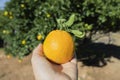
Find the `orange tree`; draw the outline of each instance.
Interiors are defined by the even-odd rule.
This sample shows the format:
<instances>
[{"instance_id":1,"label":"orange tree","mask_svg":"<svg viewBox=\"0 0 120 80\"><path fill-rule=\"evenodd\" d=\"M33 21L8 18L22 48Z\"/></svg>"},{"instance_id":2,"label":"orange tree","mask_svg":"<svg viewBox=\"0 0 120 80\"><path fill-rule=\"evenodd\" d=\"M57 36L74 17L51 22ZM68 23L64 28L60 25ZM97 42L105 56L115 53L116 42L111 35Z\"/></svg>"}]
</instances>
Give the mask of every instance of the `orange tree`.
<instances>
[{"instance_id":1,"label":"orange tree","mask_svg":"<svg viewBox=\"0 0 120 80\"><path fill-rule=\"evenodd\" d=\"M3 26L10 22L11 21L7 18L3 16L7 14L7 13L6 11L4 15L3 12L4 14L4 10L0 10L0 45L2 48L3 44L3 37L5 40L6 36L5 38L6 34L10 33L8 31L9 27L7 28Z\"/></svg>"},{"instance_id":2,"label":"orange tree","mask_svg":"<svg viewBox=\"0 0 120 80\"><path fill-rule=\"evenodd\" d=\"M34 48L38 43L42 42L48 33L53 30L58 29L62 29L71 33L73 36L75 40L84 38L86 34L87 31L96 31L101 29L102 30L106 31L119 29L119 27L118 23L120 20L120 0L73 0L16 0L10 0L7 4L6 2L6 6L2 15L2 21L0 18L0 23L2 23L2 25L0 25L0 35L1 35L4 42L6 53L14 56L18 56L21 60L25 55L28 55Z\"/></svg>"}]
</instances>

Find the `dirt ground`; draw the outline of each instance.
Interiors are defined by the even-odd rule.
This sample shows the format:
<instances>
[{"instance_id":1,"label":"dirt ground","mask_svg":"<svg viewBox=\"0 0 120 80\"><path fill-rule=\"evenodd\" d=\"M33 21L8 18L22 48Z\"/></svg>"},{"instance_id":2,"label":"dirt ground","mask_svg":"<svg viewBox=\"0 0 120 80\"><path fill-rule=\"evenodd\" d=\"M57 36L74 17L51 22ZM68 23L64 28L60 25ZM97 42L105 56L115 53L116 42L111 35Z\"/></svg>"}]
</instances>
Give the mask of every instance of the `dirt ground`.
<instances>
[{"instance_id":1,"label":"dirt ground","mask_svg":"<svg viewBox=\"0 0 120 80\"><path fill-rule=\"evenodd\" d=\"M99 33L97 34L93 37L94 43L91 44L84 49L89 51L88 52L92 52L89 50L96 50L95 52L96 55L91 54L91 53L87 53L87 52L83 51L84 54L86 53L87 55L83 55L78 55L78 80L120 80L120 39L120 32L116 32L118 33L112 33L104 35L98 36ZM17 58L12 58L12 57L8 59L4 54L4 50L2 49L0 49L0 80L35 80L34 77L31 64L31 55L25 57L21 63L19 63ZM84 59L81 58L85 57ZM88 57L87 59L86 56ZM98 54L96 54L97 52ZM89 56L88 54L90 54ZM103 53L104 52L106 53Z\"/></svg>"},{"instance_id":2,"label":"dirt ground","mask_svg":"<svg viewBox=\"0 0 120 80\"><path fill-rule=\"evenodd\" d=\"M2 50L0 50L1 54L0 52L0 80L35 80L34 77L32 70L31 64L30 60L31 62L30 58L31 60L31 55L28 56L24 58L24 60L20 63L19 63L17 58L14 58L12 57L8 59L3 53L5 52Z\"/></svg>"}]
</instances>

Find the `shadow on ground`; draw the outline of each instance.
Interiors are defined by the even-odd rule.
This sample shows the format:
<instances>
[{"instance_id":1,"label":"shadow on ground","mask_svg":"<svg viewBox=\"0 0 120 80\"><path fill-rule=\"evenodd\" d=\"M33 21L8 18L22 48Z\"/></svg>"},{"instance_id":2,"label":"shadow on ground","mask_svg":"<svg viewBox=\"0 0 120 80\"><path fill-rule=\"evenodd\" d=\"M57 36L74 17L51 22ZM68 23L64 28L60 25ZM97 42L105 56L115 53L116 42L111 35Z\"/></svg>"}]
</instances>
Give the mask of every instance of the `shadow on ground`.
<instances>
[{"instance_id":1,"label":"shadow on ground","mask_svg":"<svg viewBox=\"0 0 120 80\"><path fill-rule=\"evenodd\" d=\"M103 66L107 65L107 62L113 62L110 60L112 56L113 57L119 59L120 59L120 46L118 46L111 44L98 43L94 43L90 41L86 43L84 42L86 44L81 44L77 47L77 51L75 52L77 52L77 56L78 60L82 62L84 65L89 66L103 67Z\"/></svg>"},{"instance_id":2,"label":"shadow on ground","mask_svg":"<svg viewBox=\"0 0 120 80\"><path fill-rule=\"evenodd\" d=\"M4 47L3 46L3 41L0 37L0 48Z\"/></svg>"}]
</instances>

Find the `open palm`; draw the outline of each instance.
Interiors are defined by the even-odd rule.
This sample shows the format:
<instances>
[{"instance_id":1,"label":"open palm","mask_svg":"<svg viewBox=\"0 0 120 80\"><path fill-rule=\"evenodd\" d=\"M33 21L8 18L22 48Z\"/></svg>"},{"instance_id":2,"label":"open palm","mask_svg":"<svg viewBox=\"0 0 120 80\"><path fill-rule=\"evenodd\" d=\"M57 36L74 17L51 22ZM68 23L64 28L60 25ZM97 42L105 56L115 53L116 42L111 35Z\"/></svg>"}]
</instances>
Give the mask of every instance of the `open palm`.
<instances>
[{"instance_id":1,"label":"open palm","mask_svg":"<svg viewBox=\"0 0 120 80\"><path fill-rule=\"evenodd\" d=\"M69 62L64 64L58 65L59 64L55 64L49 61L44 57L42 49L42 45L40 44L34 49L31 61L32 63L33 70L35 77L36 80L76 80L77 74L76 59L74 58Z\"/></svg>"}]
</instances>

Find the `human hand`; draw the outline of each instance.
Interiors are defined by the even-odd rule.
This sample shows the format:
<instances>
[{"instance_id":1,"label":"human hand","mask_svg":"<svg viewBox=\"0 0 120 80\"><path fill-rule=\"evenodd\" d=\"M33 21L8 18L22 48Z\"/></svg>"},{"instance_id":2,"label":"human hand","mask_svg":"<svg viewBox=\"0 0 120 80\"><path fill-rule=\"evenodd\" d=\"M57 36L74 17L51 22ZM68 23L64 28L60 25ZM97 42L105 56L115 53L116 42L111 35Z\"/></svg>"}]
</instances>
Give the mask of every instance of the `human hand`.
<instances>
[{"instance_id":1,"label":"human hand","mask_svg":"<svg viewBox=\"0 0 120 80\"><path fill-rule=\"evenodd\" d=\"M76 62L77 62L75 58L73 58L70 62L63 64L59 65L51 62L44 57L42 48L42 44L39 44L33 51L31 62L32 62L32 66L35 77L36 80L76 80L77 78L77 69Z\"/></svg>"}]
</instances>

